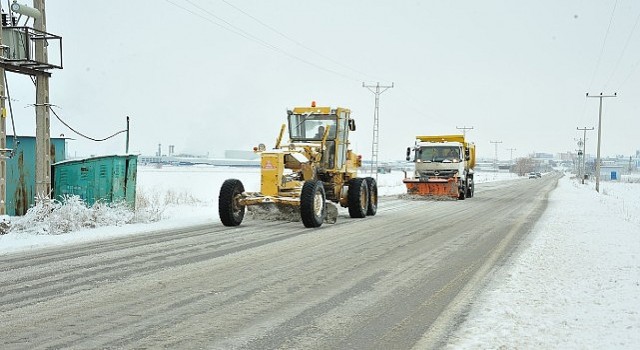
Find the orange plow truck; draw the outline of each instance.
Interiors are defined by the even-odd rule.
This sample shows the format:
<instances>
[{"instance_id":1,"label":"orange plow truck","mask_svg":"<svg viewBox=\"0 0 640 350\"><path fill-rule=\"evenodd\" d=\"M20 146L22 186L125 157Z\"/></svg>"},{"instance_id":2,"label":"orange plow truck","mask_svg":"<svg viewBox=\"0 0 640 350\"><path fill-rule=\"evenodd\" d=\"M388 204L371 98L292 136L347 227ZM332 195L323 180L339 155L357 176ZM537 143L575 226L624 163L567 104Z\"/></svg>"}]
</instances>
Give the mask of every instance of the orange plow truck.
<instances>
[{"instance_id":1,"label":"orange plow truck","mask_svg":"<svg viewBox=\"0 0 640 350\"><path fill-rule=\"evenodd\" d=\"M415 166L413 174L405 172L405 177L403 181L407 187L407 193L411 195L458 198L462 200L474 196L474 174L473 169L475 165L475 143L466 142L463 135L435 135L433 136L417 136L414 147L407 147L406 160L414 162Z\"/></svg>"}]
</instances>

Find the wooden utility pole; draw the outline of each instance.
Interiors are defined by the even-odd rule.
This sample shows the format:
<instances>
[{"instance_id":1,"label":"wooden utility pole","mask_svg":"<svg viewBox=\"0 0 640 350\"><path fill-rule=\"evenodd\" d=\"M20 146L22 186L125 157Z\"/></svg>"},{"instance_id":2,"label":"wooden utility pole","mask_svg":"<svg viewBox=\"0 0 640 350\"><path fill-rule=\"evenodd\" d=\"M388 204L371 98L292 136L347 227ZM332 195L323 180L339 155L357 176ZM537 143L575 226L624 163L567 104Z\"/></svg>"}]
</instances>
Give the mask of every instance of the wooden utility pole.
<instances>
[{"instance_id":1,"label":"wooden utility pole","mask_svg":"<svg viewBox=\"0 0 640 350\"><path fill-rule=\"evenodd\" d=\"M49 78L47 74L36 74L36 102L35 104L36 116L36 198L46 198L50 196L51 192L51 172L50 141ZM46 32L46 23L45 0L34 0L34 6L41 14L40 18L34 18L34 29L44 32ZM45 45L45 40L36 40L35 45L35 56L37 61L42 62L48 62L47 49Z\"/></svg>"}]
</instances>

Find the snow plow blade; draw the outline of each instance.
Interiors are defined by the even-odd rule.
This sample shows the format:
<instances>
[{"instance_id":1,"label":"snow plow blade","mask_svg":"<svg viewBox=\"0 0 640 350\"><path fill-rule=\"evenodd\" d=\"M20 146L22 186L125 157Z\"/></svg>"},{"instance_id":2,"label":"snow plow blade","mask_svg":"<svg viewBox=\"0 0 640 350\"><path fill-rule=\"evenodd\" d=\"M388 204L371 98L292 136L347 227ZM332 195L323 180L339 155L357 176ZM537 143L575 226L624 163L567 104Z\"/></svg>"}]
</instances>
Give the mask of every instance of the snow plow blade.
<instances>
[{"instance_id":1,"label":"snow plow blade","mask_svg":"<svg viewBox=\"0 0 640 350\"><path fill-rule=\"evenodd\" d=\"M274 221L278 221L301 222L301 217L300 206L293 201L279 202L263 201L261 202L255 202L247 206L248 212L254 220L255 219ZM326 208L326 215L323 221L329 224L335 224L337 220L338 210L334 204L330 202L325 202Z\"/></svg>"},{"instance_id":2,"label":"snow plow blade","mask_svg":"<svg viewBox=\"0 0 640 350\"><path fill-rule=\"evenodd\" d=\"M407 188L407 193L411 195L442 197L447 197L458 198L459 193L458 189L457 180L453 179L438 179L423 181L407 179L403 180Z\"/></svg>"}]
</instances>

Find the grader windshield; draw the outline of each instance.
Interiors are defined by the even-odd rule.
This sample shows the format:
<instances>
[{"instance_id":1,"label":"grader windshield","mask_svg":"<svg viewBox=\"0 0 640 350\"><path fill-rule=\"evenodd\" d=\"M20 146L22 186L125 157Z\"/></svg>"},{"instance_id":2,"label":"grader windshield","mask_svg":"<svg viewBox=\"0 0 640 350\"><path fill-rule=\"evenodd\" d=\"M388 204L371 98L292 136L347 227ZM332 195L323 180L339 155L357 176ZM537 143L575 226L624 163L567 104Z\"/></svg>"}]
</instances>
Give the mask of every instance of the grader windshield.
<instances>
[{"instance_id":1,"label":"grader windshield","mask_svg":"<svg viewBox=\"0 0 640 350\"><path fill-rule=\"evenodd\" d=\"M335 139L337 124L337 115L315 114L289 114L289 129L291 140L302 140L306 141L311 140L321 140L325 130L329 127L328 141Z\"/></svg>"}]
</instances>

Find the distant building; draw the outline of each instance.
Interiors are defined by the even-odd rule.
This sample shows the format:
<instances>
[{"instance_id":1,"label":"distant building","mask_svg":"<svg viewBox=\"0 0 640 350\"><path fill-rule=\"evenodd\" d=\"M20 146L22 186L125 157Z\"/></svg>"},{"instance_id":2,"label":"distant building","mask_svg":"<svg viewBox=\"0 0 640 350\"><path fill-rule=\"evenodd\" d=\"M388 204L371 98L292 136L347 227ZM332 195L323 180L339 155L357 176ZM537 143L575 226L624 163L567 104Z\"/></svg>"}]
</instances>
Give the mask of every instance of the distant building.
<instances>
[{"instance_id":1,"label":"distant building","mask_svg":"<svg viewBox=\"0 0 640 350\"><path fill-rule=\"evenodd\" d=\"M252 151L244 150L225 150L224 154L226 159L237 159L252 160L257 159L261 156L259 154Z\"/></svg>"}]
</instances>

